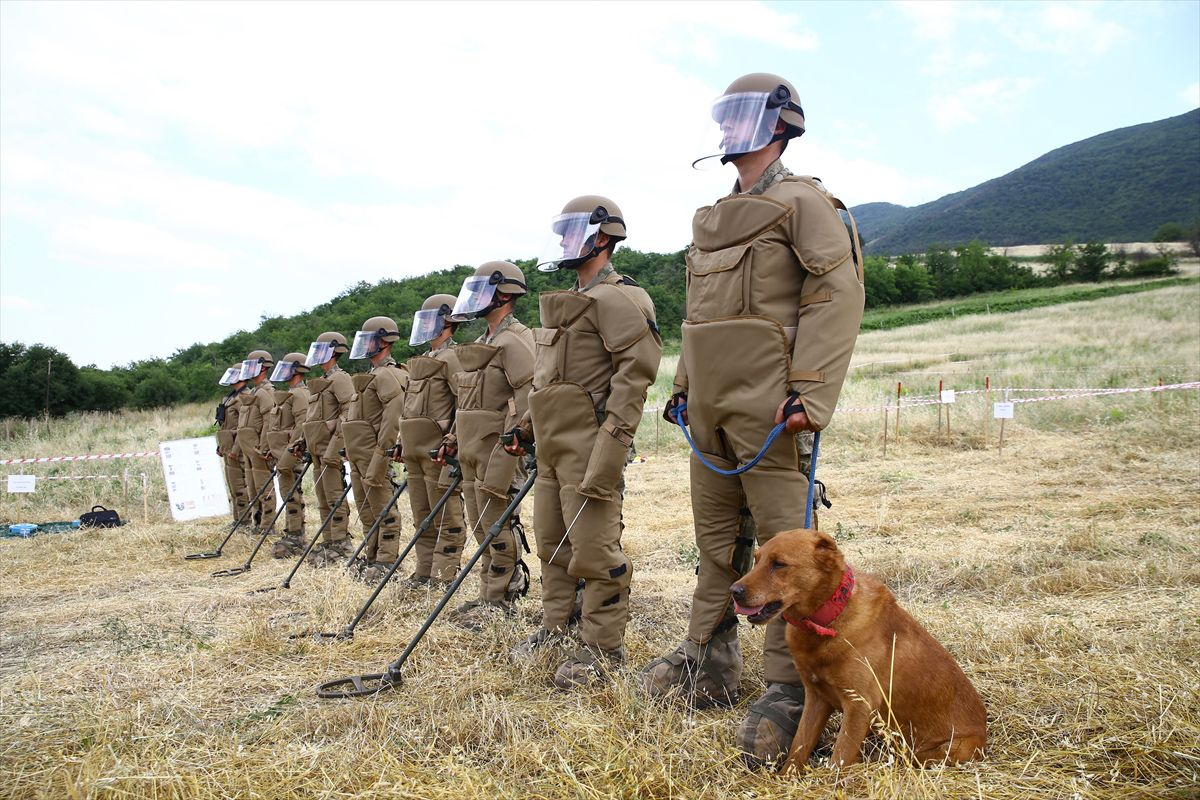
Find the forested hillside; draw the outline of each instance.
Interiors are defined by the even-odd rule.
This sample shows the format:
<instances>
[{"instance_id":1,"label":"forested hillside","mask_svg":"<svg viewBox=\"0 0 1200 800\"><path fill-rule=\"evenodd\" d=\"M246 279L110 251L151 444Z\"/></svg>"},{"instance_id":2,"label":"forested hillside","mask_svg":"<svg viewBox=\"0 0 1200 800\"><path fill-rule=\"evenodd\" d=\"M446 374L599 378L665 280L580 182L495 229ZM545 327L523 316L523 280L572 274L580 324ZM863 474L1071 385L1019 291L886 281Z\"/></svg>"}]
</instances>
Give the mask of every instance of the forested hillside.
<instances>
[{"instance_id":1,"label":"forested hillside","mask_svg":"<svg viewBox=\"0 0 1200 800\"><path fill-rule=\"evenodd\" d=\"M978 239L996 246L1067 241L1149 241L1159 225L1172 222L1187 226L1200 219L1200 113L1198 109L1176 117L1112 131L1059 148L999 178L916 207L908 208L885 203L871 203L853 208L868 253L892 254L922 250L933 244L955 245Z\"/></svg>"}]
</instances>

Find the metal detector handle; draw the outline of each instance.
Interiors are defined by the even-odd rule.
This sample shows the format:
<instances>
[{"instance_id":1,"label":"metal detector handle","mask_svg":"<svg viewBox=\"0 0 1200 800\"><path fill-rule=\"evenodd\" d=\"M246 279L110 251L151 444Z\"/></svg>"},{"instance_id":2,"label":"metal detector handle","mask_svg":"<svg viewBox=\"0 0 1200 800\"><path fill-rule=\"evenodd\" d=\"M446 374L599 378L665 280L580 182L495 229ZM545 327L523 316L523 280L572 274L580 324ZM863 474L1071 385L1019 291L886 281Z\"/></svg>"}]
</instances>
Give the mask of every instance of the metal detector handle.
<instances>
[{"instance_id":1,"label":"metal detector handle","mask_svg":"<svg viewBox=\"0 0 1200 800\"><path fill-rule=\"evenodd\" d=\"M535 442L526 440L521 434L519 428L515 427L508 432L500 434L499 441L502 446L506 448L516 445L525 450L527 455L534 456L536 451Z\"/></svg>"},{"instance_id":2,"label":"metal detector handle","mask_svg":"<svg viewBox=\"0 0 1200 800\"><path fill-rule=\"evenodd\" d=\"M533 487L537 474L536 463L530 468L527 478L498 519L489 528L486 535L473 555L459 572L435 607L399 658L388 666L386 674L393 683L399 682L400 671L425 634L450 601L461 584L519 506L523 499Z\"/></svg>"}]
</instances>

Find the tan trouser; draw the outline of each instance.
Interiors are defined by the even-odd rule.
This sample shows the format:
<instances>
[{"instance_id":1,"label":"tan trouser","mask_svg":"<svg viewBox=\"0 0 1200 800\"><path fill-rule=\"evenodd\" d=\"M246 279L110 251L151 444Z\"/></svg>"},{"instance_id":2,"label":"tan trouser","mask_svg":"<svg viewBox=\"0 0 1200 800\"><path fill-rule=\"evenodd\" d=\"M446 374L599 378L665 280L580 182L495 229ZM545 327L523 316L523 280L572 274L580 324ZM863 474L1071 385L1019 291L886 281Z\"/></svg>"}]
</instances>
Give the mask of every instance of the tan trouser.
<instances>
[{"instance_id":1,"label":"tan trouser","mask_svg":"<svg viewBox=\"0 0 1200 800\"><path fill-rule=\"evenodd\" d=\"M564 632L573 608L578 578L585 579L580 637L584 644L611 651L622 645L629 614L629 589L633 567L621 548L623 498L606 501L580 495L575 489L583 479L597 435L601 435L590 397L575 384L553 384L530 394L537 448L537 473L534 518L535 535L542 574L543 626L550 631Z\"/></svg>"},{"instance_id":2,"label":"tan trouser","mask_svg":"<svg viewBox=\"0 0 1200 800\"><path fill-rule=\"evenodd\" d=\"M339 455L328 461L316 453L312 453L313 464L310 470L314 472L314 487L323 524L330 513L332 506L342 494L345 488L343 470L343 461ZM346 503L342 503L322 533L322 540L327 543L340 541L348 538L348 514Z\"/></svg>"},{"instance_id":3,"label":"tan trouser","mask_svg":"<svg viewBox=\"0 0 1200 800\"><path fill-rule=\"evenodd\" d=\"M222 461L233 507L234 518L238 519L246 509L251 497L246 485L246 478L240 449L235 446L232 452L228 452L222 457Z\"/></svg>"},{"instance_id":4,"label":"tan trouser","mask_svg":"<svg viewBox=\"0 0 1200 800\"><path fill-rule=\"evenodd\" d=\"M248 482L254 487L252 491L257 492L271 476L271 466L259 451L259 437L255 430L248 428L240 428L236 441L249 468ZM276 509L276 495L274 486L269 486L259 497L256 508L260 513L260 524L265 526L270 523Z\"/></svg>"},{"instance_id":5,"label":"tan trouser","mask_svg":"<svg viewBox=\"0 0 1200 800\"><path fill-rule=\"evenodd\" d=\"M756 454L773 426L773 416L785 394L788 359L785 340L774 325L762 319L740 318L729 321L684 325L686 367L689 378L688 413L691 433L699 450L716 466L727 469L746 463ZM799 528L804 524L807 480L800 470L795 437L781 435L759 464L740 476L721 476L707 469L693 454L690 469L693 518L700 561L689 626L688 638L699 645L708 642L731 606L729 587L741 576L732 564L737 538L742 527L741 510L745 502L756 523L760 545L779 532ZM800 683L785 640L785 623L778 618L767 626L764 648L764 675L766 682ZM775 393L762 387L779 387Z\"/></svg>"},{"instance_id":6,"label":"tan trouser","mask_svg":"<svg viewBox=\"0 0 1200 800\"><path fill-rule=\"evenodd\" d=\"M410 418L401 422L404 461L409 481L408 493L413 516L414 529L421 524L450 485L449 473L430 459L428 453L439 446L442 440L442 432L435 421L423 418ZM453 579L459 570L466 533L463 515L463 495L460 488L447 501L439 515L417 541L415 548L418 557L413 574L445 580Z\"/></svg>"},{"instance_id":7,"label":"tan trouser","mask_svg":"<svg viewBox=\"0 0 1200 800\"><path fill-rule=\"evenodd\" d=\"M305 507L302 484L296 486L296 482L303 473L304 465L300 462L288 451L283 451L282 455L277 462L276 467L280 476L280 488L285 493L295 487L286 503L285 518L285 532L289 534L303 535L304 529L304 515Z\"/></svg>"},{"instance_id":8,"label":"tan trouser","mask_svg":"<svg viewBox=\"0 0 1200 800\"><path fill-rule=\"evenodd\" d=\"M480 544L507 507L514 480L517 475L518 459L507 454L498 443L505 418L495 411L459 411L457 426L459 437L459 460L464 480L467 514L476 542ZM512 531L510 521L506 521L503 527L480 558L478 568L480 587L479 599L490 602L502 602L520 556L518 542Z\"/></svg>"},{"instance_id":9,"label":"tan trouser","mask_svg":"<svg viewBox=\"0 0 1200 800\"><path fill-rule=\"evenodd\" d=\"M386 501L377 506L373 505L370 489L363 479L359 466L352 460L348 460L350 467L350 476L355 505L358 510L359 518L364 537L374 524L378 512Z\"/></svg>"}]
</instances>

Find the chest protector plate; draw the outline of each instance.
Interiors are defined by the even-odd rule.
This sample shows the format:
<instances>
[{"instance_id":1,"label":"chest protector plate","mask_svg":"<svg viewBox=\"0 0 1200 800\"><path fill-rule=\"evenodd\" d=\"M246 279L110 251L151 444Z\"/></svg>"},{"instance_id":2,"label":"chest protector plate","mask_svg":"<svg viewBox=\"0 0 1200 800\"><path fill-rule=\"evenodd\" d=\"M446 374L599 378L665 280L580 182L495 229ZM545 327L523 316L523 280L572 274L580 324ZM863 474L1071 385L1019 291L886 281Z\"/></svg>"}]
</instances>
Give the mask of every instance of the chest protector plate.
<instances>
[{"instance_id":1,"label":"chest protector plate","mask_svg":"<svg viewBox=\"0 0 1200 800\"><path fill-rule=\"evenodd\" d=\"M602 403L608 393L612 376L612 357L597 326L598 312L598 298L571 290L542 293L539 298L541 318L545 327L535 330L536 343L534 389L540 389L558 382L568 382L580 385L588 392L594 405Z\"/></svg>"},{"instance_id":2,"label":"chest protector plate","mask_svg":"<svg viewBox=\"0 0 1200 800\"><path fill-rule=\"evenodd\" d=\"M460 410L507 410L509 400L514 394L497 358L500 354L500 346L476 342L457 346L456 351L463 370L454 376L458 389L458 406Z\"/></svg>"}]
</instances>

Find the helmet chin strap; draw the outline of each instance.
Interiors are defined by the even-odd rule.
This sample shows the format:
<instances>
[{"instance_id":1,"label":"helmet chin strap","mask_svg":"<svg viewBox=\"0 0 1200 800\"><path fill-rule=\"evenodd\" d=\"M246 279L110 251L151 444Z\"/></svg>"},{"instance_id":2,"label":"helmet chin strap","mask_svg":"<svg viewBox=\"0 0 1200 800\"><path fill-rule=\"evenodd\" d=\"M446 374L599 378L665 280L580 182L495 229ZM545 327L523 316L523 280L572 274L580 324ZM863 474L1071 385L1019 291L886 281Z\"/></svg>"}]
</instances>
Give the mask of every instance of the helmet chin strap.
<instances>
[{"instance_id":1,"label":"helmet chin strap","mask_svg":"<svg viewBox=\"0 0 1200 800\"><path fill-rule=\"evenodd\" d=\"M785 141L790 138L786 128L781 132L773 134L772 138L758 150L738 153L726 154L720 158L722 165L733 162L753 152L758 152L776 142Z\"/></svg>"}]
</instances>

